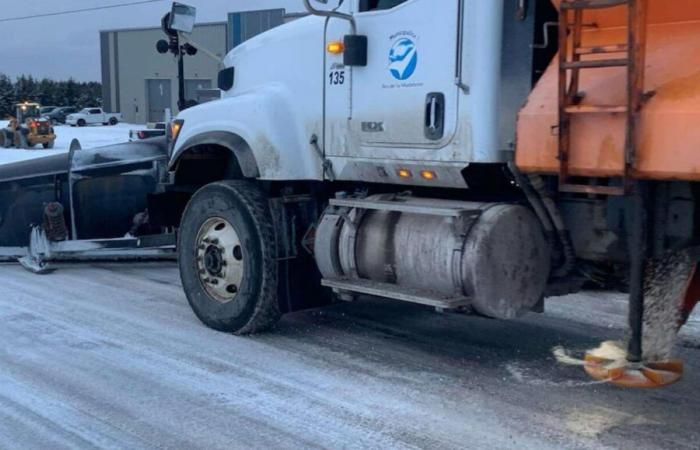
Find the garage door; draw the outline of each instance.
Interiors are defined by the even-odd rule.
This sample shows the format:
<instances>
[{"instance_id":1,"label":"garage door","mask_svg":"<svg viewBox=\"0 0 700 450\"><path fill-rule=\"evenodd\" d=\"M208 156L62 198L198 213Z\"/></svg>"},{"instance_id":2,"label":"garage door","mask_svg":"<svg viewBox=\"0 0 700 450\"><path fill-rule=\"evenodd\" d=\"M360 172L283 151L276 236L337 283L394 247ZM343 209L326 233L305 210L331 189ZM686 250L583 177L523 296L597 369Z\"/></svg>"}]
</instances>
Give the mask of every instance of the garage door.
<instances>
[{"instance_id":1,"label":"garage door","mask_svg":"<svg viewBox=\"0 0 700 450\"><path fill-rule=\"evenodd\" d=\"M172 103L171 98L171 81L163 79L152 79L147 81L148 115L148 122L162 122L165 118L165 108L171 108Z\"/></svg>"}]
</instances>

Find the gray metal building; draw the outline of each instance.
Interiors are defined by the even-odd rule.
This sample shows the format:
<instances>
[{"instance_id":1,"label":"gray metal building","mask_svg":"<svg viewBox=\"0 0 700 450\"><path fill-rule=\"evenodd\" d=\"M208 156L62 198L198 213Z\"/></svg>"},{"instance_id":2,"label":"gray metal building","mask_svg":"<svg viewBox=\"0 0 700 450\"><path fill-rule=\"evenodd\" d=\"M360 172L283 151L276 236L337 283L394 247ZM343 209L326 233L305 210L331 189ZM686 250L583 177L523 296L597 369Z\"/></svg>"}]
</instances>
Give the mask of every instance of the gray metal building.
<instances>
[{"instance_id":1,"label":"gray metal building","mask_svg":"<svg viewBox=\"0 0 700 450\"><path fill-rule=\"evenodd\" d=\"M173 54L158 54L155 47L157 41L164 38L163 31L159 28L113 30L100 32L104 108L109 111L122 113L125 121L132 123L143 123L163 120L165 108L170 108L173 112L177 112L177 62ZM186 98L194 98L197 89L205 89L214 87L220 66L213 60L201 52L196 55L185 59ZM227 26L225 22L198 25L191 36L194 40L222 57L226 54Z\"/></svg>"},{"instance_id":2,"label":"gray metal building","mask_svg":"<svg viewBox=\"0 0 700 450\"><path fill-rule=\"evenodd\" d=\"M103 93L104 108L109 111L122 113L125 121L131 123L162 122L165 109L170 108L173 113L177 113L178 82L177 75L177 61L172 54L158 54L155 47L157 41L166 38L160 27L100 31ZM193 40L223 58L227 51L251 37L300 16L296 14L286 15L284 9L229 13L227 22L208 23L197 25L192 34ZM197 93L215 88L220 65L202 52L185 58L186 98L201 101Z\"/></svg>"}]
</instances>

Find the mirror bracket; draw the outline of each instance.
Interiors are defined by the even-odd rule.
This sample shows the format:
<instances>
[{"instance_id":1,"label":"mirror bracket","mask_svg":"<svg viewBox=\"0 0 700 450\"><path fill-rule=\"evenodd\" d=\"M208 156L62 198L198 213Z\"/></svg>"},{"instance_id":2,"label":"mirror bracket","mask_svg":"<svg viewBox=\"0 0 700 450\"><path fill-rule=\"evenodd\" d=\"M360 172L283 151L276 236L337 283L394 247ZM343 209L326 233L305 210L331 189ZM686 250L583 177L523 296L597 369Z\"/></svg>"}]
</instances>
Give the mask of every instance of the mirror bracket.
<instances>
[{"instance_id":1,"label":"mirror bracket","mask_svg":"<svg viewBox=\"0 0 700 450\"><path fill-rule=\"evenodd\" d=\"M305 7L309 14L323 17L332 18L337 18L342 20L346 20L350 22L352 29L352 34L356 34L357 30L355 20L353 15L344 13L337 11L344 2L344 0L341 0L338 5L334 10L325 11L316 9L311 5L310 0L303 0ZM328 0L317 0L324 4L328 3Z\"/></svg>"}]
</instances>

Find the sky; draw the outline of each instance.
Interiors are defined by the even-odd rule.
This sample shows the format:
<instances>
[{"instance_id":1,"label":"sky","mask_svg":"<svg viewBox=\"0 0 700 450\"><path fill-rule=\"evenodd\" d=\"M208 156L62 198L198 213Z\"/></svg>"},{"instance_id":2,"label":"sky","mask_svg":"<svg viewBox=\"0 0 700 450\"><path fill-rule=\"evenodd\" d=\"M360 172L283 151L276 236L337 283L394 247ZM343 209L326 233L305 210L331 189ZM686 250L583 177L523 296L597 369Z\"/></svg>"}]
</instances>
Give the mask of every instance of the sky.
<instances>
[{"instance_id":1,"label":"sky","mask_svg":"<svg viewBox=\"0 0 700 450\"><path fill-rule=\"evenodd\" d=\"M25 74L40 78L67 79L71 77L79 81L101 81L99 30L159 26L161 17L170 10L171 0L162 0L147 4L73 14L6 22L3 19L94 7L130 3L137 0L0 0L0 72L13 78L21 74ZM228 12L273 8L285 8L289 12L303 12L303 0L179 0L198 8L198 22L226 21Z\"/></svg>"}]
</instances>

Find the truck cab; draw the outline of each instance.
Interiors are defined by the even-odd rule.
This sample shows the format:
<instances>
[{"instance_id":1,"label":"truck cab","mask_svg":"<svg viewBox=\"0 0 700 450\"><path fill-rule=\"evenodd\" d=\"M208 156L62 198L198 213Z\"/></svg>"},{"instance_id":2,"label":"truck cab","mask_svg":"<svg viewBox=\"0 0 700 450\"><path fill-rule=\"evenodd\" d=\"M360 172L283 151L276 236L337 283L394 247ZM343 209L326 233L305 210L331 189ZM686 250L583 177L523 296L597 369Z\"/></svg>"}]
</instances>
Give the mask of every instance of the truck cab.
<instances>
[{"instance_id":1,"label":"truck cab","mask_svg":"<svg viewBox=\"0 0 700 450\"><path fill-rule=\"evenodd\" d=\"M443 1L437 9L431 0L379 1L354 0L342 2L334 11L352 19L311 16L274 29L235 48L226 58L222 76L229 76L230 85L224 84L224 100L186 110L177 117L183 124L173 152L173 168L193 145L207 141L207 133L227 133L229 145L248 175L267 180L346 180L434 187L467 188L464 172L470 165L504 163L512 157L516 113L530 92L536 69L534 59L535 31L554 8L548 3L509 1L486 2L458 0ZM421 170L431 178L420 177Z\"/></svg>"}]
</instances>

